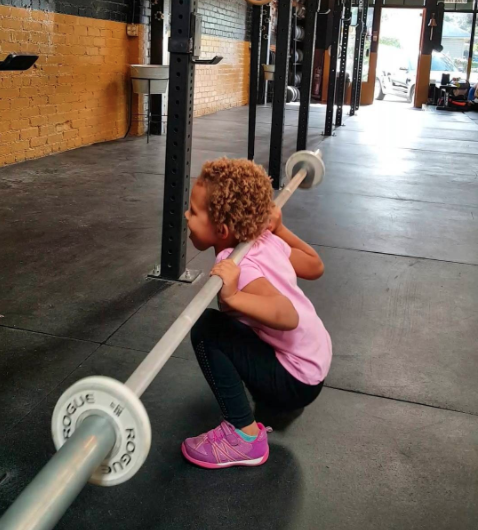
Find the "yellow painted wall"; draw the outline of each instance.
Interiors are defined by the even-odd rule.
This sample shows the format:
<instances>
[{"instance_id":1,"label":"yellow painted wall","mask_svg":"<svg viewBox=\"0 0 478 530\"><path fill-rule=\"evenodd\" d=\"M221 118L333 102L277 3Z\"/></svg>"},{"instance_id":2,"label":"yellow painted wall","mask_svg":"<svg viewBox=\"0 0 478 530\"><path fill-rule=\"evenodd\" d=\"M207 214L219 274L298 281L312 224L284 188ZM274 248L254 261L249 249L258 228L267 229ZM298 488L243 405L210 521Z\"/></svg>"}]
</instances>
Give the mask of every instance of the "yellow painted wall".
<instances>
[{"instance_id":1,"label":"yellow painted wall","mask_svg":"<svg viewBox=\"0 0 478 530\"><path fill-rule=\"evenodd\" d=\"M40 58L33 68L25 72L0 72L0 167L9 164L95 143L122 138L127 130L129 96L129 80L130 64L147 63L146 27L139 25L140 37L129 38L126 33L126 24L46 12L0 6L0 58L13 52L38 54ZM250 42L207 36L203 38L203 54L207 56L220 55L225 59L217 66L198 66L196 70L195 95L195 115L197 116L248 103L250 51ZM142 98L134 97L133 113L142 112ZM144 133L142 125L135 124L132 134Z\"/></svg>"},{"instance_id":2,"label":"yellow painted wall","mask_svg":"<svg viewBox=\"0 0 478 530\"><path fill-rule=\"evenodd\" d=\"M40 58L33 68L25 72L2 72L0 78L0 166L94 143L120 138L125 134L127 127L128 76L130 64L145 62L145 48L141 24L139 38L127 38L125 24L115 22L0 6L0 57L13 52L38 54Z\"/></svg>"}]
</instances>

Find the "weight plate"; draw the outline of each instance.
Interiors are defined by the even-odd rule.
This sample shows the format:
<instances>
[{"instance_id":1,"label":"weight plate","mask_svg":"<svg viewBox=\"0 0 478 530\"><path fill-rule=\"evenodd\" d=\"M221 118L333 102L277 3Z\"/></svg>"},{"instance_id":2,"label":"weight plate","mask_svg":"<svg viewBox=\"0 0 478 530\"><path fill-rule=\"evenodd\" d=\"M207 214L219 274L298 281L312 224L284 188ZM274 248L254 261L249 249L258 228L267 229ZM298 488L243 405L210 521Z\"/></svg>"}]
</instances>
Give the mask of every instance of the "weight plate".
<instances>
[{"instance_id":1,"label":"weight plate","mask_svg":"<svg viewBox=\"0 0 478 530\"><path fill-rule=\"evenodd\" d=\"M116 445L91 478L90 482L103 486L113 486L129 480L140 468L148 456L151 445L151 427L148 415L140 399L128 388L120 382L110 378L98 376L94 376L79 381L69 388L60 398L54 410L52 421L52 435L57 450L63 446L87 416L96 415L107 417L113 422L116 432Z\"/></svg>"},{"instance_id":2,"label":"weight plate","mask_svg":"<svg viewBox=\"0 0 478 530\"><path fill-rule=\"evenodd\" d=\"M325 168L320 151L315 152L309 151L300 151L293 154L289 159L286 165L286 174L288 179L291 180L301 169L305 168L308 172L307 176L299 187L305 189L317 186L322 182L325 172Z\"/></svg>"}]
</instances>

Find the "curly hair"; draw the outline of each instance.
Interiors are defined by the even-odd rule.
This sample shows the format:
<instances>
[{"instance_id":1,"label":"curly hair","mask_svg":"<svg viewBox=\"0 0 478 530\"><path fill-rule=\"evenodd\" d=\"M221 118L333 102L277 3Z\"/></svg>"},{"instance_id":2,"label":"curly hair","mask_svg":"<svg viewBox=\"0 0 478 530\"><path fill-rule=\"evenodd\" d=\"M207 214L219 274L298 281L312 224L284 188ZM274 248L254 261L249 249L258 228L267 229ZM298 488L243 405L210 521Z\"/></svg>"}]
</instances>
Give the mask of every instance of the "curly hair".
<instances>
[{"instance_id":1,"label":"curly hair","mask_svg":"<svg viewBox=\"0 0 478 530\"><path fill-rule=\"evenodd\" d=\"M266 228L269 221L273 205L271 181L263 167L245 159L233 159L222 158L207 162L203 167L198 182L205 182L207 191L209 215L213 224L217 226L226 225L239 242L249 241L259 237Z\"/></svg>"}]
</instances>

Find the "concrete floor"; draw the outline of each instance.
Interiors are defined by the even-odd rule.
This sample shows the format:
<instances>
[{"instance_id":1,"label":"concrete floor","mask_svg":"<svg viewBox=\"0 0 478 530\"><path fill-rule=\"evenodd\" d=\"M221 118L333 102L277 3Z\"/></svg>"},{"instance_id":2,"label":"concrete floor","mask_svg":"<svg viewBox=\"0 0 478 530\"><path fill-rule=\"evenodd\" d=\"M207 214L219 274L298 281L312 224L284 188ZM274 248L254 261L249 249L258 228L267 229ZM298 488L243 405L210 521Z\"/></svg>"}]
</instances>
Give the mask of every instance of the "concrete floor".
<instances>
[{"instance_id":1,"label":"concrete floor","mask_svg":"<svg viewBox=\"0 0 478 530\"><path fill-rule=\"evenodd\" d=\"M382 102L363 109L331 138L323 139L324 108L316 106L311 112L310 148L322 147L328 175L320 188L307 193L297 192L284 211L288 225L317 249L326 263L326 274L319 282L302 284L332 335L335 359L322 396L293 423L271 435L271 458L265 467L254 469L232 469L214 473L194 468L182 459L179 449L181 440L215 426L220 414L186 339L143 397L153 425L153 447L147 462L138 475L124 485L109 490L88 485L57 528L66 529L242 529L254 526L273 529L384 530L476 530L478 511L478 123L474 115L414 111L401 104ZM165 138L154 138L149 146L140 138L89 147L0 170L0 282L0 514L54 453L49 427L51 412L60 394L76 380L95 373L125 380L198 290L204 279L192 286L145 281L145 276L159 256ZM247 151L247 108L237 108L195 120L193 170L196 174L204 160L223 155L244 157ZM270 109L258 109L257 162L268 163ZM298 110L291 106L286 113L285 157L294 150ZM190 267L208 271L214 256L189 248Z\"/></svg>"}]
</instances>

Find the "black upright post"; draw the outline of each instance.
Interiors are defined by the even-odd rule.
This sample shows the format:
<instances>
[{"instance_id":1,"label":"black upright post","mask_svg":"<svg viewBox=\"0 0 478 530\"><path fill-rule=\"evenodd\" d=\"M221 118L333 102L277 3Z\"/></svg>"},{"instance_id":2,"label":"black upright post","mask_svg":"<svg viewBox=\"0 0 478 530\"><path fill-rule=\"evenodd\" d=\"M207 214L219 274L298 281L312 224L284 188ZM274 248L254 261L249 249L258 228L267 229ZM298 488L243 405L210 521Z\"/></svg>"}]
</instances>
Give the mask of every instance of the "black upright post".
<instances>
[{"instance_id":1,"label":"black upright post","mask_svg":"<svg viewBox=\"0 0 478 530\"><path fill-rule=\"evenodd\" d=\"M343 6L342 0L336 0L334 4L333 13L333 17L332 40L330 50L330 59L329 76L327 98L326 118L325 123L324 136L332 136L334 112L336 89L338 48Z\"/></svg>"},{"instance_id":2,"label":"black upright post","mask_svg":"<svg viewBox=\"0 0 478 530\"><path fill-rule=\"evenodd\" d=\"M359 3L357 15L357 21L355 39L353 71L351 95L350 116L353 116L355 113L355 104L357 97L358 86L359 68L361 47L363 24L364 0L359 0Z\"/></svg>"},{"instance_id":3,"label":"black upright post","mask_svg":"<svg viewBox=\"0 0 478 530\"><path fill-rule=\"evenodd\" d=\"M270 5L264 5L263 10L261 36L260 60L259 67L259 93L264 104L267 104L267 97L268 83L265 79L262 69L262 64L269 64L270 45L271 29L271 9Z\"/></svg>"},{"instance_id":4,"label":"black upright post","mask_svg":"<svg viewBox=\"0 0 478 530\"><path fill-rule=\"evenodd\" d=\"M171 36L169 44L170 58L170 72L166 152L161 263L161 278L176 280L185 272L186 258L187 228L184 212L189 202L193 113L194 109L194 67L191 46L193 37L192 32L191 15L197 6L197 0L172 1L171 23Z\"/></svg>"},{"instance_id":5,"label":"black upright post","mask_svg":"<svg viewBox=\"0 0 478 530\"><path fill-rule=\"evenodd\" d=\"M349 33L351 18L351 0L345 0L345 6L344 19L342 29L340 66L337 90L337 104L336 119L335 124L337 128L343 125L343 109L345 97L346 66L347 60L347 53Z\"/></svg>"},{"instance_id":6,"label":"black upright post","mask_svg":"<svg viewBox=\"0 0 478 530\"><path fill-rule=\"evenodd\" d=\"M269 169L269 173L272 178L274 188L278 190L281 186L282 154L285 113L288 79L288 69L290 46L290 41L292 10L292 4L291 0L278 0L277 46L276 47L276 60L274 82L274 91L272 115L272 123L270 149Z\"/></svg>"},{"instance_id":7,"label":"black upright post","mask_svg":"<svg viewBox=\"0 0 478 530\"><path fill-rule=\"evenodd\" d=\"M356 92L355 97L355 112L360 108L360 104L362 85L363 64L364 60L365 41L367 33L367 26L368 4L368 0L364 0L363 17L362 22L362 26L360 47L360 51L358 71L358 76Z\"/></svg>"},{"instance_id":8,"label":"black upright post","mask_svg":"<svg viewBox=\"0 0 478 530\"><path fill-rule=\"evenodd\" d=\"M307 149L307 143L309 119L312 81L316 37L317 19L317 14L319 7L319 0L309 0L306 5L305 31L303 52L304 54L302 69L301 96L300 101L297 146L298 151Z\"/></svg>"},{"instance_id":9,"label":"black upright post","mask_svg":"<svg viewBox=\"0 0 478 530\"><path fill-rule=\"evenodd\" d=\"M469 82L471 71L473 58L474 54L475 34L476 27L477 23L477 13L478 5L475 4L475 10L473 11L471 32L469 48L468 56L467 71L467 81ZM439 43L441 45L441 38ZM443 30L443 24L442 27Z\"/></svg>"},{"instance_id":10,"label":"black upright post","mask_svg":"<svg viewBox=\"0 0 478 530\"><path fill-rule=\"evenodd\" d=\"M259 57L261 46L261 34L262 12L262 6L253 5L252 10L252 23L251 46L250 77L249 110L248 150L248 160L254 160L255 143L258 90L259 61Z\"/></svg>"},{"instance_id":11,"label":"black upright post","mask_svg":"<svg viewBox=\"0 0 478 530\"><path fill-rule=\"evenodd\" d=\"M292 10L291 31L291 49L289 66L288 79L288 84L291 86L295 86L295 78L297 71L298 56L297 53L297 41L296 37L297 31L297 8L293 6Z\"/></svg>"},{"instance_id":12,"label":"black upright post","mask_svg":"<svg viewBox=\"0 0 478 530\"><path fill-rule=\"evenodd\" d=\"M152 64L158 65L163 64L163 52L164 32L164 0L159 0L151 5L151 23L150 27L151 43L151 55L150 60ZM150 98L151 106L148 110L149 115L154 118L150 124L150 134L157 135L162 135L162 95L152 95ZM159 120L155 119L159 116Z\"/></svg>"}]
</instances>

